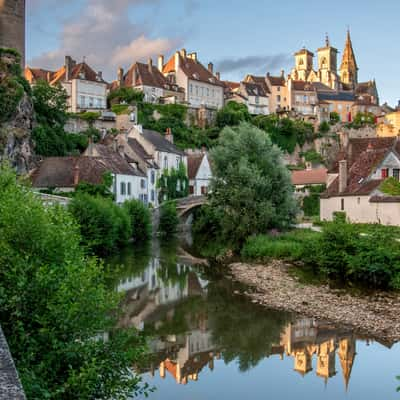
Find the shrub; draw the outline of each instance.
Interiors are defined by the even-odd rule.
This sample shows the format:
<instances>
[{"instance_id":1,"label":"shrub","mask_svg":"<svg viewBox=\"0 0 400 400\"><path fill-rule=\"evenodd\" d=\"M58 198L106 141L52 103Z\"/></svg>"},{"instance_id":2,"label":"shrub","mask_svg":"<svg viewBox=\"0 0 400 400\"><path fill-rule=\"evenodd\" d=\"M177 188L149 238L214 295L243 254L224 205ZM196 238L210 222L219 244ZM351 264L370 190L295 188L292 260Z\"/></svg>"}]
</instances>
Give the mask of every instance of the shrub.
<instances>
[{"instance_id":1,"label":"shrub","mask_svg":"<svg viewBox=\"0 0 400 400\"><path fill-rule=\"evenodd\" d=\"M76 398L99 399L123 398L139 388L139 378L131 372L131 366L140 360L144 350L142 339L133 332L122 332L116 329L116 312L120 299L114 292L107 289L103 267L98 261L86 257L80 245L79 228L69 213L60 207L43 206L38 198L27 188L18 183L15 176L8 168L0 167L0 319L28 399L52 399L59 400ZM97 334L109 332L107 341Z\"/></svg>"},{"instance_id":2,"label":"shrub","mask_svg":"<svg viewBox=\"0 0 400 400\"><path fill-rule=\"evenodd\" d=\"M176 202L174 201L163 202L160 208L160 215L159 232L161 236L166 236L177 233L177 228L179 223L179 219L177 213Z\"/></svg>"},{"instance_id":3,"label":"shrub","mask_svg":"<svg viewBox=\"0 0 400 400\"><path fill-rule=\"evenodd\" d=\"M323 121L319 126L319 132L323 134L328 133L330 130L330 125L327 121Z\"/></svg>"},{"instance_id":4,"label":"shrub","mask_svg":"<svg viewBox=\"0 0 400 400\"><path fill-rule=\"evenodd\" d=\"M335 124L340 122L341 120L340 115L336 112L331 112L330 115L330 122L332 125L336 125Z\"/></svg>"},{"instance_id":5,"label":"shrub","mask_svg":"<svg viewBox=\"0 0 400 400\"><path fill-rule=\"evenodd\" d=\"M83 244L96 254L101 255L109 254L121 245L126 244L130 237L131 231L131 226L129 217L125 210L118 206L110 199L98 197L93 197L87 194L78 194L69 205L69 209L79 224L82 237Z\"/></svg>"},{"instance_id":6,"label":"shrub","mask_svg":"<svg viewBox=\"0 0 400 400\"><path fill-rule=\"evenodd\" d=\"M399 196L400 194L400 183L397 179L393 177L389 177L382 182L379 189L384 193L388 195Z\"/></svg>"},{"instance_id":7,"label":"shrub","mask_svg":"<svg viewBox=\"0 0 400 400\"><path fill-rule=\"evenodd\" d=\"M123 205L124 209L130 218L132 232L131 237L136 241L145 241L151 237L152 227L151 215L150 211L141 201L135 200L126 201Z\"/></svg>"}]
</instances>

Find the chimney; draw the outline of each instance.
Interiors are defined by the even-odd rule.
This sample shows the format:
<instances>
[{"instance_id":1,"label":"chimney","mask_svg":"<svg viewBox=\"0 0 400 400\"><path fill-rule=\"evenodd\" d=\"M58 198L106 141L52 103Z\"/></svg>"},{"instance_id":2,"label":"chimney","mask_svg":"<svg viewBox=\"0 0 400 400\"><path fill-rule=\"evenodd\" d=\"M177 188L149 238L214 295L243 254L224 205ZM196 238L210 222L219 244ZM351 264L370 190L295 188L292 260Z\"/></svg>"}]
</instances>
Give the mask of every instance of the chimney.
<instances>
[{"instance_id":1,"label":"chimney","mask_svg":"<svg viewBox=\"0 0 400 400\"><path fill-rule=\"evenodd\" d=\"M163 72L164 61L164 57L163 55L159 55L158 58L158 68L161 73Z\"/></svg>"},{"instance_id":2,"label":"chimney","mask_svg":"<svg viewBox=\"0 0 400 400\"><path fill-rule=\"evenodd\" d=\"M148 68L151 75L153 71L153 63L152 58L149 58L148 61Z\"/></svg>"},{"instance_id":3,"label":"chimney","mask_svg":"<svg viewBox=\"0 0 400 400\"><path fill-rule=\"evenodd\" d=\"M208 65L208 70L212 75L213 73L213 64L211 61Z\"/></svg>"},{"instance_id":4,"label":"chimney","mask_svg":"<svg viewBox=\"0 0 400 400\"><path fill-rule=\"evenodd\" d=\"M103 78L102 71L98 71L98 74L97 75L99 80L103 80Z\"/></svg>"},{"instance_id":5,"label":"chimney","mask_svg":"<svg viewBox=\"0 0 400 400\"><path fill-rule=\"evenodd\" d=\"M195 52L193 52L189 54L189 59L190 57L193 61L197 62L197 53Z\"/></svg>"},{"instance_id":6,"label":"chimney","mask_svg":"<svg viewBox=\"0 0 400 400\"><path fill-rule=\"evenodd\" d=\"M343 193L346 190L347 186L347 160L345 159L340 161L339 162L339 193Z\"/></svg>"},{"instance_id":7,"label":"chimney","mask_svg":"<svg viewBox=\"0 0 400 400\"><path fill-rule=\"evenodd\" d=\"M180 52L181 55L184 59L187 58L187 53L186 49L183 48Z\"/></svg>"},{"instance_id":8,"label":"chimney","mask_svg":"<svg viewBox=\"0 0 400 400\"><path fill-rule=\"evenodd\" d=\"M217 80L221 80L220 77L221 79L220 72L216 72L216 76Z\"/></svg>"},{"instance_id":9,"label":"chimney","mask_svg":"<svg viewBox=\"0 0 400 400\"><path fill-rule=\"evenodd\" d=\"M70 80L72 75L73 61L71 57L72 56L65 56L65 80L68 81Z\"/></svg>"},{"instance_id":10,"label":"chimney","mask_svg":"<svg viewBox=\"0 0 400 400\"><path fill-rule=\"evenodd\" d=\"M165 135L165 139L169 141L170 143L174 143L174 141L171 128L167 128L166 131Z\"/></svg>"},{"instance_id":11,"label":"chimney","mask_svg":"<svg viewBox=\"0 0 400 400\"><path fill-rule=\"evenodd\" d=\"M117 76L118 86L121 87L123 86L123 83L124 71L122 67L119 67L118 70Z\"/></svg>"},{"instance_id":12,"label":"chimney","mask_svg":"<svg viewBox=\"0 0 400 400\"><path fill-rule=\"evenodd\" d=\"M76 187L79 183L79 181L80 169L78 164L76 164L74 168L73 183L74 186Z\"/></svg>"},{"instance_id":13,"label":"chimney","mask_svg":"<svg viewBox=\"0 0 400 400\"><path fill-rule=\"evenodd\" d=\"M175 54L175 71L176 73L179 69L180 63L180 54L178 50Z\"/></svg>"}]
</instances>

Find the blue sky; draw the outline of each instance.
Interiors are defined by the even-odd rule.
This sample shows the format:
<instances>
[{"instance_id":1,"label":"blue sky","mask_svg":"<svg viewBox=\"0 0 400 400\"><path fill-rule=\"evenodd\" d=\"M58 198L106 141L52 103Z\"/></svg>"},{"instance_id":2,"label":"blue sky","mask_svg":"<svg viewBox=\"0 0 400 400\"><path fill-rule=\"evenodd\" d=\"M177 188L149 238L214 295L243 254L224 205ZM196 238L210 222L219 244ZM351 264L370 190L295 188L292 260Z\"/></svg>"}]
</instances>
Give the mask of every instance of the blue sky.
<instances>
[{"instance_id":1,"label":"blue sky","mask_svg":"<svg viewBox=\"0 0 400 400\"><path fill-rule=\"evenodd\" d=\"M359 80L376 79L382 102L386 101L393 105L400 99L400 47L399 0L376 0L323 2L314 0L287 0L283 1L251 0L162 0L27 0L27 57L29 65L54 68L63 64L64 55L68 54L79 60L85 56L89 64L99 70L103 70L106 78L110 80L114 79L119 65L127 67L136 60L146 60L151 56L156 57L159 53L170 54L178 48L184 47L189 51L197 51L200 59L205 65L211 60L220 71L223 79L240 80L246 73L265 74L267 70L274 74L283 69L289 71L293 64L292 54L304 46L314 51L323 45L326 31L332 43L342 52L345 40L347 26L350 26L353 44L360 70Z\"/></svg>"}]
</instances>

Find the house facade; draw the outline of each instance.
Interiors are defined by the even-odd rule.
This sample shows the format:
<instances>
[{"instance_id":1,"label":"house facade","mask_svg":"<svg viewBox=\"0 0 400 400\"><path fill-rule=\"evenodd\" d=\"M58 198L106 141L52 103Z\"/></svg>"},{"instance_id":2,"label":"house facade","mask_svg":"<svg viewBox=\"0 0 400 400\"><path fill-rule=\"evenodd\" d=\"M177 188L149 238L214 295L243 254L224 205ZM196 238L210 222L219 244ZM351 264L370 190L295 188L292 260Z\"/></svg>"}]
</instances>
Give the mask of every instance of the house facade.
<instances>
[{"instance_id":1,"label":"house facade","mask_svg":"<svg viewBox=\"0 0 400 400\"><path fill-rule=\"evenodd\" d=\"M25 70L25 76L32 86L40 80L45 80L52 85L56 85L60 84L66 91L68 95L68 111L75 113L87 111L94 111L105 110L107 107L107 82L103 79L101 71L95 72L85 61L78 63L69 56L65 56L65 65L56 71L51 71L27 67Z\"/></svg>"},{"instance_id":2,"label":"house facade","mask_svg":"<svg viewBox=\"0 0 400 400\"><path fill-rule=\"evenodd\" d=\"M289 105L289 96L288 89L285 78L284 71L282 71L280 76L272 76L268 72L265 79L269 92L269 112L273 113L280 110L284 110L288 109Z\"/></svg>"},{"instance_id":3,"label":"house facade","mask_svg":"<svg viewBox=\"0 0 400 400\"><path fill-rule=\"evenodd\" d=\"M207 194L209 190L209 186L212 178L212 173L210 161L207 153L202 151L191 151L187 153L188 166L189 188L189 194L192 196L198 196Z\"/></svg>"},{"instance_id":4,"label":"house facade","mask_svg":"<svg viewBox=\"0 0 400 400\"><path fill-rule=\"evenodd\" d=\"M332 177L331 182L326 191L321 195L320 208L320 219L328 221L332 220L336 212L343 212L351 222L360 223L378 223L386 225L395 225L400 226L400 197L391 195L385 192L382 183L390 177L399 180L400 176L400 143L397 137L393 138L350 139L346 147L339 155L336 165L336 170L332 171Z\"/></svg>"},{"instance_id":5,"label":"house facade","mask_svg":"<svg viewBox=\"0 0 400 400\"><path fill-rule=\"evenodd\" d=\"M215 109L221 109L224 105L224 86L216 73L214 76L213 64L209 63L207 69L200 63L197 57L197 53L192 53L188 54L184 48L174 54L164 66L164 56L159 56L158 61L158 68L169 81L184 89L185 97L185 102L192 108L199 108L203 107Z\"/></svg>"}]
</instances>

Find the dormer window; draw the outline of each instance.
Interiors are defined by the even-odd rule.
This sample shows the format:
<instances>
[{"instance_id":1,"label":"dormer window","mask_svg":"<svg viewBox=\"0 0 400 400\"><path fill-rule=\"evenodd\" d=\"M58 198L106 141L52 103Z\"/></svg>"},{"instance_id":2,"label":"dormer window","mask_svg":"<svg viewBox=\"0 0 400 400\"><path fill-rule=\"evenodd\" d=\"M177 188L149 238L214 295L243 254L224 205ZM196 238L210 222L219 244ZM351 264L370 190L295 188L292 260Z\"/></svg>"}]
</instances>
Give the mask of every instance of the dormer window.
<instances>
[{"instance_id":1,"label":"dormer window","mask_svg":"<svg viewBox=\"0 0 400 400\"><path fill-rule=\"evenodd\" d=\"M199 80L199 76L198 73L193 73L193 78L197 80Z\"/></svg>"},{"instance_id":2,"label":"dormer window","mask_svg":"<svg viewBox=\"0 0 400 400\"><path fill-rule=\"evenodd\" d=\"M85 79L85 75L84 72L80 72L79 74L79 78L81 79Z\"/></svg>"}]
</instances>

